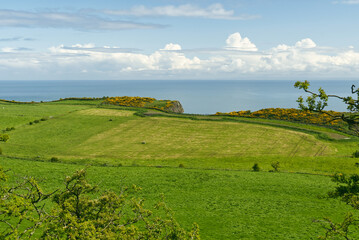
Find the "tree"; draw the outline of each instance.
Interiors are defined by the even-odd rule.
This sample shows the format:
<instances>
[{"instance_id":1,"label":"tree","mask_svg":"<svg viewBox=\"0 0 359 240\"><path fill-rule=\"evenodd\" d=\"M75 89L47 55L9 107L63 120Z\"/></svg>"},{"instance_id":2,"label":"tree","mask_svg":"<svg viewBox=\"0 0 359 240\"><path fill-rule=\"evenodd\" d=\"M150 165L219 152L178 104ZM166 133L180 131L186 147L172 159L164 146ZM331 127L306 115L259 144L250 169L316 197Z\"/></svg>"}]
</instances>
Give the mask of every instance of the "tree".
<instances>
[{"instance_id":1,"label":"tree","mask_svg":"<svg viewBox=\"0 0 359 240\"><path fill-rule=\"evenodd\" d=\"M333 198L338 198L342 201L354 208L355 210L359 210L359 175L355 174L348 176L342 173L338 173L332 176L332 181L337 184L335 190L328 193L328 197ZM347 213L347 214L343 221L339 223L334 223L331 219L327 218L320 220L314 221L322 224L326 231L324 236L318 237L321 239L340 239L351 240L358 239L359 222L359 218L355 215L351 213Z\"/></svg>"},{"instance_id":2,"label":"tree","mask_svg":"<svg viewBox=\"0 0 359 240\"><path fill-rule=\"evenodd\" d=\"M355 85L352 85L351 89L351 93L356 95L356 99L350 96L344 97L336 95L328 94L321 88L318 89L318 92L314 92L309 90L310 84L308 81L300 82L302 81L297 81L294 86L296 88L303 89L305 92L310 94L305 101L301 95L297 101L299 104L300 109L305 110L324 113L331 116L333 121L338 119L342 120L348 124L350 130L354 131L358 136L359 134L359 88L355 90ZM323 111L326 106L328 106L328 98L334 98L339 99L345 103L349 112L338 115L334 115L327 111Z\"/></svg>"},{"instance_id":3,"label":"tree","mask_svg":"<svg viewBox=\"0 0 359 240\"><path fill-rule=\"evenodd\" d=\"M109 191L100 192L96 186L92 186L86 179L86 170L79 170L70 177L66 177L64 188L48 194L44 193L36 181L32 178L25 178L13 187L9 187L6 183L7 177L5 171L0 167L0 223L3 223L0 229L5 229L0 234L0 239L30 238L36 234L41 239L164 239L199 239L199 228L195 223L191 231L184 230L174 218L172 212L162 200L151 210L144 208L144 200L130 197L132 191L136 191L140 189L134 185L132 189L123 188L120 193ZM45 205L51 199L54 206L47 213Z\"/></svg>"},{"instance_id":4,"label":"tree","mask_svg":"<svg viewBox=\"0 0 359 240\"><path fill-rule=\"evenodd\" d=\"M303 110L318 112L331 116L333 120L341 119L348 124L350 130L354 131L359 136L359 88L355 90L355 85L352 85L351 89L351 93L356 95L357 100L350 96L346 97L335 95L329 95L321 88L316 92L309 90L310 83L306 81L303 82L299 81L294 84L295 88L303 89L305 92L310 94L305 101L302 96L298 98L299 107ZM332 181L337 184L335 190L328 193L328 197L333 198L338 198L352 207L356 210L359 210L359 175L353 174L349 176L339 173L332 176ZM358 237L353 230L359 230L359 218L349 212L341 223L336 223L328 218L321 220L315 220L322 224L326 231L324 236L318 237L321 239L343 239L347 240L354 239L358 239ZM349 112L339 115L335 115L323 110L328 104L328 98L335 98L339 99L345 103Z\"/></svg>"}]
</instances>

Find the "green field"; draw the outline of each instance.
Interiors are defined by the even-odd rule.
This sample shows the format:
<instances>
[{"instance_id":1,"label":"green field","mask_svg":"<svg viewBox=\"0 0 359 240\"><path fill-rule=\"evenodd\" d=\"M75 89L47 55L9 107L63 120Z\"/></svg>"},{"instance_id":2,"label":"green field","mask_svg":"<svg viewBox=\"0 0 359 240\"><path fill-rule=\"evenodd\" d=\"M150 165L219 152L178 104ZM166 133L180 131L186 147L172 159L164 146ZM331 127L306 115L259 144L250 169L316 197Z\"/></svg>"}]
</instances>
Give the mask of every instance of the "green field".
<instances>
[{"instance_id":1,"label":"green field","mask_svg":"<svg viewBox=\"0 0 359 240\"><path fill-rule=\"evenodd\" d=\"M89 173L91 180L105 189L119 190L121 186L134 184L143 187L142 195L151 206L159 197L160 193L164 193L171 208L175 210L177 219L188 229L194 221L200 225L202 239L314 239L323 231L318 224L312 223L312 219L319 219L327 216L337 220L341 219L350 208L339 201L319 198L334 187L327 175L337 172L352 173L359 173L355 165L359 160L351 157L359 142L357 138L322 127L282 121L174 114L169 114L157 111L113 106L107 107L98 105L99 101L66 100L58 102L28 104L0 103L0 130L15 126L13 131L5 132L11 137L7 143L0 142L3 154L0 158L0 165L18 175L31 175L44 180L45 188L49 190L58 187L65 175L90 164ZM280 162L280 173L267 172L272 169L271 162ZM254 163L258 163L262 172L249 172ZM58 158L58 163L49 162L52 157ZM46 120L33 123L42 118Z\"/></svg>"},{"instance_id":2,"label":"green field","mask_svg":"<svg viewBox=\"0 0 359 240\"><path fill-rule=\"evenodd\" d=\"M90 167L88 171L91 182L99 184L103 189L111 189L117 191L123 186L129 186L135 184L144 188L138 195L146 199L147 206L151 206L160 199L160 194L165 192L166 202L174 210L176 219L185 227L189 229L194 221L200 225L202 239L310 239L324 233L319 225L311 220L329 217L339 221L350 208L339 201L320 198L317 196L322 196L334 186L327 177L312 175L282 173L204 170L173 168L127 167ZM65 176L80 168L80 166L68 164L24 161L2 158L0 163L3 167L16 171L16 175L30 175L42 180L42 184L48 191L53 190L61 185Z\"/></svg>"}]
</instances>

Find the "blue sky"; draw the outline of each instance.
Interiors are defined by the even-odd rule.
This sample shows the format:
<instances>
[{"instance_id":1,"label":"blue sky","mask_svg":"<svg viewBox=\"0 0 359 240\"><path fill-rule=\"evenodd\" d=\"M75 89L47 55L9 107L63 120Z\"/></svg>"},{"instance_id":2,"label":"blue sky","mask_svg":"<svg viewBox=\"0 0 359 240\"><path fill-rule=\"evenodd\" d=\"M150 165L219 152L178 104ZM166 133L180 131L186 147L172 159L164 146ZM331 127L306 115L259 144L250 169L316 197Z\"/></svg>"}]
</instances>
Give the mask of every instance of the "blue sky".
<instances>
[{"instance_id":1,"label":"blue sky","mask_svg":"<svg viewBox=\"0 0 359 240\"><path fill-rule=\"evenodd\" d=\"M74 0L50 1L15 0L2 2L0 9L0 79L7 80L17 79L21 80L84 79L236 79L358 79L359 66L359 0L317 0L313 1L265 0L183 1L185 0L163 1Z\"/></svg>"}]
</instances>

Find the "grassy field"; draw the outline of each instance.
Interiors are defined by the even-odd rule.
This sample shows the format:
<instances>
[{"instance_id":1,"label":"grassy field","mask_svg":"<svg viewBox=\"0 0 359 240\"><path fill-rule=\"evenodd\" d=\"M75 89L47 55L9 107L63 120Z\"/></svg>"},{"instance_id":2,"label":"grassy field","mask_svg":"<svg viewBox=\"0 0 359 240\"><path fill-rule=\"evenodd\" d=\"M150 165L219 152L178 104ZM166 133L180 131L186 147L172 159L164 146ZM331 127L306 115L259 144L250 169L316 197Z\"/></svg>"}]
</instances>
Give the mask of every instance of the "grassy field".
<instances>
[{"instance_id":1,"label":"grassy field","mask_svg":"<svg viewBox=\"0 0 359 240\"><path fill-rule=\"evenodd\" d=\"M336 200L329 200L317 196L324 196L326 192L332 189L333 185L328 177L304 174L210 170L196 170L176 168L122 167L93 167L88 168L89 177L92 183L97 183L103 189L111 189L117 191L122 187L134 184L144 189L137 195L146 199L147 206L150 207L160 199L160 194L165 193L166 202L174 210L176 219L185 227L189 229L194 221L200 225L202 239L314 239L324 231L319 225L311 220L329 217L337 221L343 218L346 212L350 210L348 206ZM57 189L63 182L64 176L69 175L82 166L68 164L56 163L37 162L0 158L0 165L7 169L11 169L15 176L31 175L43 180L42 184L47 191Z\"/></svg>"},{"instance_id":2,"label":"grassy field","mask_svg":"<svg viewBox=\"0 0 359 240\"><path fill-rule=\"evenodd\" d=\"M140 117L136 116L133 108L99 108L94 105L79 105L76 100L74 105L57 104L19 105L8 106L4 119L9 115L21 119L16 126L16 130L10 132L10 141L0 144L3 154L7 156L47 160L55 156L63 162L72 162L113 165L170 166L175 167L181 164L189 168L234 169L249 169L257 162L264 170L270 170L272 161L279 161L283 171L291 172L332 173L338 170L345 172L352 172L357 159L350 158L350 154L356 149L357 139L321 139L315 134L309 134L304 131L316 131L312 126L298 128L298 124L278 125L278 121L270 122L266 121L238 122L223 120L215 122L205 119L193 120L189 118L168 117L164 116ZM27 124L29 119L33 120L42 116L51 117L46 121L31 125ZM320 134L334 132L322 129ZM4 127L12 124L5 123Z\"/></svg>"},{"instance_id":3,"label":"grassy field","mask_svg":"<svg viewBox=\"0 0 359 240\"><path fill-rule=\"evenodd\" d=\"M77 110L86 109L91 106L85 105L81 105L79 106L74 104L68 105L62 104L62 105L46 103L24 104L18 104L2 102L0 100L0 130L4 129L8 127L14 127L16 128L35 120L44 117L50 117L62 115L70 113Z\"/></svg>"},{"instance_id":4,"label":"grassy field","mask_svg":"<svg viewBox=\"0 0 359 240\"><path fill-rule=\"evenodd\" d=\"M13 131L5 132L11 136L8 142L0 142L3 154L0 158L0 164L18 176L31 175L43 180L44 189L52 190L62 184L64 176L89 164L94 165L88 169L91 180L105 189L119 190L120 186L136 184L143 187L142 195L151 206L159 197L160 193L165 193L167 201L176 213L176 218L188 229L194 221L200 225L202 239L315 239L318 234L323 233L319 225L311 222L327 216L337 220L342 219L349 208L338 201L319 198L334 187L327 176L336 172L353 173L359 172L355 165L359 160L350 156L358 147L358 138L321 127L275 120L234 118L213 116L203 116L165 113L157 111L115 106L99 106L100 100L66 100L58 102L27 104L0 103L0 130L9 127L16 127ZM280 173L272 173L271 162L280 162ZM259 163L262 172L249 172L254 163ZM58 158L58 163L49 162L52 157ZM46 121L33 122L46 117ZM297 173L313 173L321 175L303 174Z\"/></svg>"}]
</instances>

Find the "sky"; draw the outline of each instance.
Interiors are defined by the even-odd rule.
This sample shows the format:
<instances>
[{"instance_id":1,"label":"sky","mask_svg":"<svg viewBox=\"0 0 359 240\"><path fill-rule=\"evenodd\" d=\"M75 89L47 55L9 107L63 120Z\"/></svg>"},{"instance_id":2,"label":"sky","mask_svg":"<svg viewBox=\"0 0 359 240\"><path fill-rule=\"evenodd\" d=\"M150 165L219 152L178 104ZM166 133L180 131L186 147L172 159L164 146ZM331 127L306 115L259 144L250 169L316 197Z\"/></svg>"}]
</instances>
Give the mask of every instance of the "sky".
<instances>
[{"instance_id":1,"label":"sky","mask_svg":"<svg viewBox=\"0 0 359 240\"><path fill-rule=\"evenodd\" d=\"M229 0L218 1L191 0L141 0L124 1L118 0L70 0L55 1L41 0L16 0L12 1L1 1L0 10L0 80L246 80L359 80L359 0Z\"/></svg>"}]
</instances>

